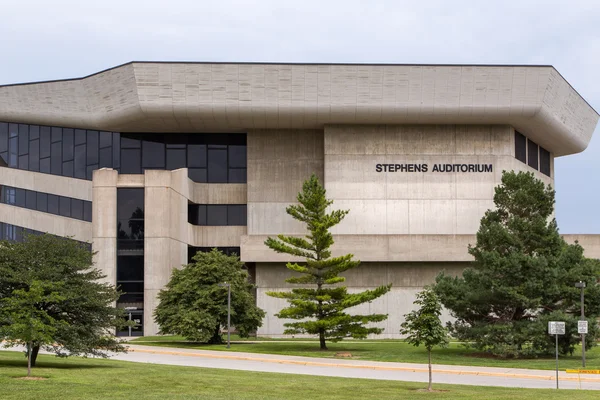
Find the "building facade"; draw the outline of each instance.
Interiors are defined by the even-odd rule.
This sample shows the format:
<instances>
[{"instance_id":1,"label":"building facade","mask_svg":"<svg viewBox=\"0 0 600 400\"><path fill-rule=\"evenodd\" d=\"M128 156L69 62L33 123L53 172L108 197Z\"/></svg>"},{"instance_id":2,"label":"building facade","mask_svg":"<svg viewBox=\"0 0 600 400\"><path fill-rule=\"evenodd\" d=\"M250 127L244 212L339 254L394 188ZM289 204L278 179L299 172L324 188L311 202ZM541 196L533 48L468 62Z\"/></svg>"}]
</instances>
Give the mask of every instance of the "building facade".
<instances>
[{"instance_id":1,"label":"building facade","mask_svg":"<svg viewBox=\"0 0 600 400\"><path fill-rule=\"evenodd\" d=\"M442 270L458 274L473 260L467 252L485 211L493 207L493 194L504 170L529 171L546 183L554 184L554 158L584 151L598 122L598 115L552 66L474 66L161 63L133 62L80 79L1 86L0 91L0 239L20 240L24 231L46 232L92 243L96 266L125 293L117 303L141 322L135 334L153 335L159 332L152 315L158 293L169 280L172 269L187 263L194 253L215 247L241 256L257 286L257 304L268 313L258 335L282 336L284 323L273 315L286 303L265 295L267 291L287 290L287 256L275 253L263 245L266 238L276 234L304 235L304 228L285 213L285 208L294 202L304 180L314 173L321 179L335 207L351 211L342 223L334 228L334 254L353 253L363 266L346 273L349 289L358 291L392 282L392 292L356 311L389 313L383 337L397 337L403 314L410 310L416 293ZM564 235L568 241L579 240L588 256L600 258L600 235Z\"/></svg>"}]
</instances>

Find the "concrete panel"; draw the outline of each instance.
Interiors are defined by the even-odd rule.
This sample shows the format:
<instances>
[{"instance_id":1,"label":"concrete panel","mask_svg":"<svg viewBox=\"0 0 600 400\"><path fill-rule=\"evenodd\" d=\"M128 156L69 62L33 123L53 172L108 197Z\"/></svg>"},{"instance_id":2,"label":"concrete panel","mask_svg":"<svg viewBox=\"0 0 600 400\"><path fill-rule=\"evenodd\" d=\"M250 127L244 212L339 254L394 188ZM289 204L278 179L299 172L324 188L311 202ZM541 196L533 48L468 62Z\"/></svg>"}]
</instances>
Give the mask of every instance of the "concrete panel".
<instances>
[{"instance_id":1,"label":"concrete panel","mask_svg":"<svg viewBox=\"0 0 600 400\"><path fill-rule=\"evenodd\" d=\"M195 226L187 223L187 228L189 232L189 244L198 247L239 247L242 236L246 235L247 231L246 226Z\"/></svg>"},{"instance_id":2,"label":"concrete panel","mask_svg":"<svg viewBox=\"0 0 600 400\"><path fill-rule=\"evenodd\" d=\"M130 174L118 174L117 187L122 188L137 188L144 187L145 183L145 176L142 174L138 175Z\"/></svg>"},{"instance_id":3,"label":"concrete panel","mask_svg":"<svg viewBox=\"0 0 600 400\"><path fill-rule=\"evenodd\" d=\"M589 258L600 259L600 234L570 234L568 235L562 235L565 240L569 243L575 243L576 240L584 249L584 255Z\"/></svg>"},{"instance_id":4,"label":"concrete panel","mask_svg":"<svg viewBox=\"0 0 600 400\"><path fill-rule=\"evenodd\" d=\"M355 235L383 234L387 233L387 217L386 200L344 200L336 200L331 208L342 210L351 210L339 225L333 227L330 231L334 234Z\"/></svg>"},{"instance_id":5,"label":"concrete panel","mask_svg":"<svg viewBox=\"0 0 600 400\"><path fill-rule=\"evenodd\" d=\"M0 167L0 185L10 186L52 194L74 198L88 201L92 201L92 184L90 181L65 177L10 168Z\"/></svg>"},{"instance_id":6,"label":"concrete panel","mask_svg":"<svg viewBox=\"0 0 600 400\"><path fill-rule=\"evenodd\" d=\"M93 238L92 249L94 253L94 266L100 270L106 276L102 281L116 286L116 263L117 257L116 242L116 238Z\"/></svg>"},{"instance_id":7,"label":"concrete panel","mask_svg":"<svg viewBox=\"0 0 600 400\"><path fill-rule=\"evenodd\" d=\"M63 237L71 237L76 240L90 243L92 240L92 224L84 221L64 217L5 204L0 204L0 221L6 223Z\"/></svg>"},{"instance_id":8,"label":"concrete panel","mask_svg":"<svg viewBox=\"0 0 600 400\"><path fill-rule=\"evenodd\" d=\"M259 203L248 203L247 208L247 224L248 234L257 235L298 234L305 234L306 230L305 225L294 219L286 213L286 208L291 204L287 203L275 203L271 202Z\"/></svg>"},{"instance_id":9,"label":"concrete panel","mask_svg":"<svg viewBox=\"0 0 600 400\"><path fill-rule=\"evenodd\" d=\"M451 200L410 200L408 205L409 209L409 230L410 234L455 234L457 222L456 206L456 202Z\"/></svg>"}]
</instances>

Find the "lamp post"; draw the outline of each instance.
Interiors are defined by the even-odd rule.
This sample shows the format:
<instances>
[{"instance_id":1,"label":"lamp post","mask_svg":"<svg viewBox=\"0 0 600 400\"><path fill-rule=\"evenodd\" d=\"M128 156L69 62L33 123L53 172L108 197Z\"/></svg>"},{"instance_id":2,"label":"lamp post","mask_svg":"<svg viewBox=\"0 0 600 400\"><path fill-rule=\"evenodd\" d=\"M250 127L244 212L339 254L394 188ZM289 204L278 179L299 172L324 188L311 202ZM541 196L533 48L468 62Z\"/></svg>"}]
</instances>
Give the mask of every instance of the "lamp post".
<instances>
[{"instance_id":1,"label":"lamp post","mask_svg":"<svg viewBox=\"0 0 600 400\"><path fill-rule=\"evenodd\" d=\"M582 281L578 281L580 282L575 283L575 287L580 288L581 290L580 300L581 306L581 315L580 320L583 321L585 320L584 311L584 290L586 286L586 283ZM585 368L585 333L581 333L582 349L582 367Z\"/></svg>"},{"instance_id":2,"label":"lamp post","mask_svg":"<svg viewBox=\"0 0 600 400\"><path fill-rule=\"evenodd\" d=\"M227 328L227 344L226 348L229 349L230 347L230 326L231 306L231 285L228 283L221 283L217 286L223 287L227 287L228 291L228 307Z\"/></svg>"}]
</instances>

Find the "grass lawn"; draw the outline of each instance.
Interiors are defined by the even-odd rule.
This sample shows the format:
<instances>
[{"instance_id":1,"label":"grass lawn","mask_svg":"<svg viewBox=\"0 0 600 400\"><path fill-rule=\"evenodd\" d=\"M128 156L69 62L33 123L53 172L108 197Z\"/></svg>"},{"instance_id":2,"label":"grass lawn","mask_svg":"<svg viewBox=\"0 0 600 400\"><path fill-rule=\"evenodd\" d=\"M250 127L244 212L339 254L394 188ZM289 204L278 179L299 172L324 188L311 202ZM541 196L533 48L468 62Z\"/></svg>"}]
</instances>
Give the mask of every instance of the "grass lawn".
<instances>
[{"instance_id":1,"label":"grass lawn","mask_svg":"<svg viewBox=\"0 0 600 400\"><path fill-rule=\"evenodd\" d=\"M40 355L33 375L46 378L45 380L28 380L14 379L26 375L26 362L22 353L0 351L0 398L7 400L26 399L202 399L218 400L225 399L280 400L309 399L332 400L358 399L371 400L427 398L462 399L538 399L542 397L557 399L598 399L598 392L584 391L541 389L513 389L451 385L434 385L434 389L448 390L447 392L429 393L415 391L427 386L422 383L337 378L197 368L124 362L120 361L75 358L59 359L53 356Z\"/></svg>"},{"instance_id":2,"label":"grass lawn","mask_svg":"<svg viewBox=\"0 0 600 400\"><path fill-rule=\"evenodd\" d=\"M212 350L247 352L330 358L334 359L337 352L351 352L353 359L379 361L417 363L427 363L427 353L424 347L416 348L402 341L392 341L384 340L363 342L359 341L344 341L336 343L328 343L329 351L320 351L318 341L307 342L261 341L253 343L244 342L232 344L231 349L227 350L225 345L210 345L188 342L180 337L156 337L145 337L133 340L132 344ZM447 349L435 348L431 360L436 364L540 369L547 369L551 370L555 368L555 357L532 359L500 359L478 354L457 343L451 343ZM581 368L581 351L578 347L573 356L559 357L559 369ZM600 346L586 351L586 369L600 369Z\"/></svg>"}]
</instances>

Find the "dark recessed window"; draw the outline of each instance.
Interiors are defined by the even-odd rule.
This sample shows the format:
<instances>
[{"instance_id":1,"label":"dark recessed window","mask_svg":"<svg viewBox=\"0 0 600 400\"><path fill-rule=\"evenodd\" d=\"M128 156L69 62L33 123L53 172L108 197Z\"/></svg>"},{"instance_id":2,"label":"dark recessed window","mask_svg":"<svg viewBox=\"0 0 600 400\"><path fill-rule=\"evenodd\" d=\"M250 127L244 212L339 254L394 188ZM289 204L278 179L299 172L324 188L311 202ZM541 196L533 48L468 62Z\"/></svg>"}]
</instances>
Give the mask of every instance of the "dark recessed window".
<instances>
[{"instance_id":1,"label":"dark recessed window","mask_svg":"<svg viewBox=\"0 0 600 400\"><path fill-rule=\"evenodd\" d=\"M99 154L98 156L99 146L99 136L97 131L87 131L87 165L93 165L98 164L99 160Z\"/></svg>"},{"instance_id":2,"label":"dark recessed window","mask_svg":"<svg viewBox=\"0 0 600 400\"><path fill-rule=\"evenodd\" d=\"M59 213L61 216L70 217L71 210L70 201L71 199L67 197L59 196Z\"/></svg>"},{"instance_id":3,"label":"dark recessed window","mask_svg":"<svg viewBox=\"0 0 600 400\"><path fill-rule=\"evenodd\" d=\"M117 281L142 281L144 278L144 258L141 254L137 256L117 256Z\"/></svg>"},{"instance_id":4,"label":"dark recessed window","mask_svg":"<svg viewBox=\"0 0 600 400\"><path fill-rule=\"evenodd\" d=\"M166 165L166 170L175 170L181 168L186 168L186 149L173 149L167 148Z\"/></svg>"},{"instance_id":5,"label":"dark recessed window","mask_svg":"<svg viewBox=\"0 0 600 400\"><path fill-rule=\"evenodd\" d=\"M74 142L75 146L79 145L87 143L86 142L86 131L81 129L76 129L75 131Z\"/></svg>"},{"instance_id":6,"label":"dark recessed window","mask_svg":"<svg viewBox=\"0 0 600 400\"><path fill-rule=\"evenodd\" d=\"M9 137L17 137L18 135L18 124L10 123L9 124Z\"/></svg>"},{"instance_id":7,"label":"dark recessed window","mask_svg":"<svg viewBox=\"0 0 600 400\"><path fill-rule=\"evenodd\" d=\"M71 199L71 218L80 219L78 220L83 220L83 200L77 199Z\"/></svg>"},{"instance_id":8,"label":"dark recessed window","mask_svg":"<svg viewBox=\"0 0 600 400\"><path fill-rule=\"evenodd\" d=\"M28 149L29 135L28 125L20 124L19 127L19 155L23 155L28 153Z\"/></svg>"},{"instance_id":9,"label":"dark recessed window","mask_svg":"<svg viewBox=\"0 0 600 400\"><path fill-rule=\"evenodd\" d=\"M121 163L120 174L142 174L141 163L141 149L121 149Z\"/></svg>"},{"instance_id":10,"label":"dark recessed window","mask_svg":"<svg viewBox=\"0 0 600 400\"><path fill-rule=\"evenodd\" d=\"M223 226L227 225L227 205L207 205L207 226Z\"/></svg>"},{"instance_id":11,"label":"dark recessed window","mask_svg":"<svg viewBox=\"0 0 600 400\"><path fill-rule=\"evenodd\" d=\"M246 183L247 179L247 170L244 168L239 168L231 169L230 167L229 171L229 175L228 182L231 183Z\"/></svg>"},{"instance_id":12,"label":"dark recessed window","mask_svg":"<svg viewBox=\"0 0 600 400\"><path fill-rule=\"evenodd\" d=\"M0 153L9 151L8 150L8 124L3 122L0 122Z\"/></svg>"},{"instance_id":13,"label":"dark recessed window","mask_svg":"<svg viewBox=\"0 0 600 400\"><path fill-rule=\"evenodd\" d=\"M59 215L59 196L50 194L48 194L47 199L48 209L48 213Z\"/></svg>"},{"instance_id":14,"label":"dark recessed window","mask_svg":"<svg viewBox=\"0 0 600 400\"><path fill-rule=\"evenodd\" d=\"M98 169L98 164L94 164L96 165L90 165L86 167L86 179L88 180L92 180L93 176L93 171Z\"/></svg>"},{"instance_id":15,"label":"dark recessed window","mask_svg":"<svg viewBox=\"0 0 600 400\"><path fill-rule=\"evenodd\" d=\"M134 188L121 188L117 190L117 207L118 211L117 216L119 220L140 219L144 219L144 189Z\"/></svg>"},{"instance_id":16,"label":"dark recessed window","mask_svg":"<svg viewBox=\"0 0 600 400\"><path fill-rule=\"evenodd\" d=\"M37 208L37 192L29 190L26 190L26 203L25 207L32 210L36 210Z\"/></svg>"},{"instance_id":17,"label":"dark recessed window","mask_svg":"<svg viewBox=\"0 0 600 400\"><path fill-rule=\"evenodd\" d=\"M29 170L34 171L39 171L40 166L39 165L39 140L32 140L29 144Z\"/></svg>"},{"instance_id":18,"label":"dark recessed window","mask_svg":"<svg viewBox=\"0 0 600 400\"><path fill-rule=\"evenodd\" d=\"M36 125L30 125L29 128L29 138L30 140L34 140L39 139L40 133L40 127Z\"/></svg>"},{"instance_id":19,"label":"dark recessed window","mask_svg":"<svg viewBox=\"0 0 600 400\"><path fill-rule=\"evenodd\" d=\"M190 168L206 168L207 164L207 149L206 145L194 145L190 144L189 146L188 144L187 165Z\"/></svg>"},{"instance_id":20,"label":"dark recessed window","mask_svg":"<svg viewBox=\"0 0 600 400\"><path fill-rule=\"evenodd\" d=\"M246 209L246 205L227 205L227 225L239 226L243 226L247 225Z\"/></svg>"},{"instance_id":21,"label":"dark recessed window","mask_svg":"<svg viewBox=\"0 0 600 400\"><path fill-rule=\"evenodd\" d=\"M9 167L16 168L18 167L18 137L13 137L9 139L9 150L8 154L9 158L8 163Z\"/></svg>"},{"instance_id":22,"label":"dark recessed window","mask_svg":"<svg viewBox=\"0 0 600 400\"><path fill-rule=\"evenodd\" d=\"M528 140L528 147L527 145L528 153L528 165L536 170L539 169L538 162L538 145L534 142L530 140Z\"/></svg>"},{"instance_id":23,"label":"dark recessed window","mask_svg":"<svg viewBox=\"0 0 600 400\"><path fill-rule=\"evenodd\" d=\"M59 142L62 140L62 128L58 127L51 127L51 141L52 143Z\"/></svg>"},{"instance_id":24,"label":"dark recessed window","mask_svg":"<svg viewBox=\"0 0 600 400\"><path fill-rule=\"evenodd\" d=\"M99 148L104 148L111 147L112 145L112 132L104 132L104 131L99 133Z\"/></svg>"},{"instance_id":25,"label":"dark recessed window","mask_svg":"<svg viewBox=\"0 0 600 400\"><path fill-rule=\"evenodd\" d=\"M227 173L228 169L227 164L227 150L217 149L208 149L208 183L227 183Z\"/></svg>"},{"instance_id":26,"label":"dark recessed window","mask_svg":"<svg viewBox=\"0 0 600 400\"><path fill-rule=\"evenodd\" d=\"M50 158L43 158L45 159L40 159L40 172L45 173L49 173L51 172L50 163Z\"/></svg>"},{"instance_id":27,"label":"dark recessed window","mask_svg":"<svg viewBox=\"0 0 600 400\"><path fill-rule=\"evenodd\" d=\"M108 147L107 148L103 148L99 150L99 168L108 168L112 167L112 148Z\"/></svg>"},{"instance_id":28,"label":"dark recessed window","mask_svg":"<svg viewBox=\"0 0 600 400\"><path fill-rule=\"evenodd\" d=\"M27 170L29 165L29 160L28 155L22 155L24 156L19 156L18 163L18 168L23 170Z\"/></svg>"},{"instance_id":29,"label":"dark recessed window","mask_svg":"<svg viewBox=\"0 0 600 400\"><path fill-rule=\"evenodd\" d=\"M43 158L50 157L51 153L51 131L49 127L41 127L40 130L40 158Z\"/></svg>"},{"instance_id":30,"label":"dark recessed window","mask_svg":"<svg viewBox=\"0 0 600 400\"><path fill-rule=\"evenodd\" d=\"M15 191L16 195L15 196L15 205L19 207L25 207L26 203L26 190L24 189L16 188Z\"/></svg>"},{"instance_id":31,"label":"dark recessed window","mask_svg":"<svg viewBox=\"0 0 600 400\"><path fill-rule=\"evenodd\" d=\"M515 132L515 157L520 161L524 163L527 163L527 141L525 136L518 132Z\"/></svg>"},{"instance_id":32,"label":"dark recessed window","mask_svg":"<svg viewBox=\"0 0 600 400\"><path fill-rule=\"evenodd\" d=\"M142 141L142 162L143 160L142 168L165 169L165 147L164 143L161 143L149 141Z\"/></svg>"},{"instance_id":33,"label":"dark recessed window","mask_svg":"<svg viewBox=\"0 0 600 400\"><path fill-rule=\"evenodd\" d=\"M63 161L69 161L73 160L74 154L74 133L73 129L64 129L63 132L62 149L62 153Z\"/></svg>"},{"instance_id":34,"label":"dark recessed window","mask_svg":"<svg viewBox=\"0 0 600 400\"><path fill-rule=\"evenodd\" d=\"M74 175L74 161L63 162L62 173L62 175L66 177L73 177Z\"/></svg>"},{"instance_id":35,"label":"dark recessed window","mask_svg":"<svg viewBox=\"0 0 600 400\"><path fill-rule=\"evenodd\" d=\"M551 176L551 160L550 153L545 149L541 147L540 146L539 152L540 150L540 172L548 176Z\"/></svg>"},{"instance_id":36,"label":"dark recessed window","mask_svg":"<svg viewBox=\"0 0 600 400\"><path fill-rule=\"evenodd\" d=\"M92 222L92 202L88 201L84 201L83 207L84 209L83 218L85 221Z\"/></svg>"},{"instance_id":37,"label":"dark recessed window","mask_svg":"<svg viewBox=\"0 0 600 400\"><path fill-rule=\"evenodd\" d=\"M37 210L43 212L48 212L48 203L47 205L48 195L45 193L37 192L37 200L36 202L37 206Z\"/></svg>"},{"instance_id":38,"label":"dark recessed window","mask_svg":"<svg viewBox=\"0 0 600 400\"><path fill-rule=\"evenodd\" d=\"M189 168L188 171L188 177L193 181L199 183L206 183L207 181L207 171L206 169L194 168Z\"/></svg>"},{"instance_id":39,"label":"dark recessed window","mask_svg":"<svg viewBox=\"0 0 600 400\"><path fill-rule=\"evenodd\" d=\"M51 174L57 175L61 175L62 171L62 146L61 142L51 143Z\"/></svg>"},{"instance_id":40,"label":"dark recessed window","mask_svg":"<svg viewBox=\"0 0 600 400\"><path fill-rule=\"evenodd\" d=\"M74 157L74 178L85 179L86 177L86 144L75 146Z\"/></svg>"},{"instance_id":41,"label":"dark recessed window","mask_svg":"<svg viewBox=\"0 0 600 400\"><path fill-rule=\"evenodd\" d=\"M124 135L121 135L120 146L122 149L125 148L141 148L141 142L140 140L136 138L132 138Z\"/></svg>"}]
</instances>

